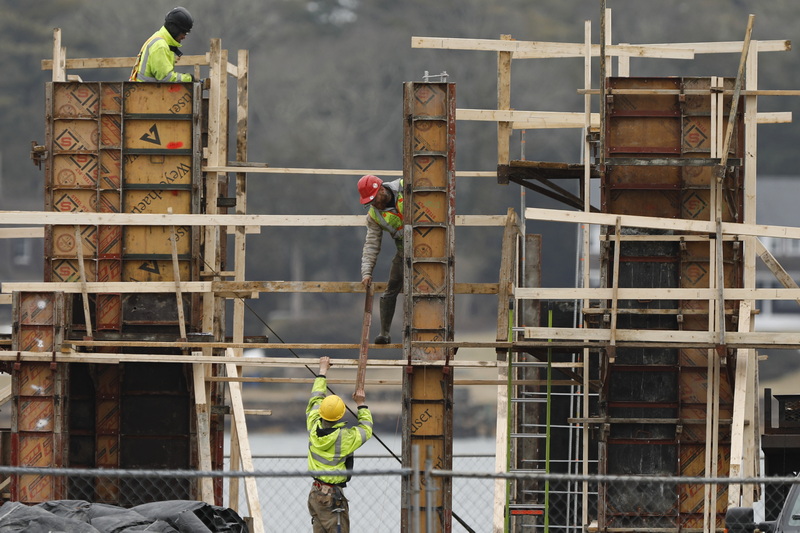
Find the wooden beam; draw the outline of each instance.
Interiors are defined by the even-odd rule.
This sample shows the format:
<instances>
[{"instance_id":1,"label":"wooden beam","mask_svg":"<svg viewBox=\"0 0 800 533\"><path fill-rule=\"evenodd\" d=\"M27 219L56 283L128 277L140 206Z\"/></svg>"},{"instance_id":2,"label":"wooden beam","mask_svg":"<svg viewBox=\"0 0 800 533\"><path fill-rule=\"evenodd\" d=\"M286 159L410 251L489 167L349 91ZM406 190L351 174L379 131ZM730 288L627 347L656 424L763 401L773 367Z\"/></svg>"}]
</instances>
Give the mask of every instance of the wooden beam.
<instances>
[{"instance_id":1,"label":"wooden beam","mask_svg":"<svg viewBox=\"0 0 800 533\"><path fill-rule=\"evenodd\" d=\"M585 51L585 43L569 43L551 42L481 39L454 38L421 37L411 36L411 48L488 51L497 52L511 52L514 59L575 57L584 57ZM657 48L646 45L617 45L606 47L606 55L616 56L620 55L645 57L681 59L694 59L694 51L688 47L680 48L678 44L670 48L661 47ZM591 55L597 58L600 54L600 45L591 45Z\"/></svg>"},{"instance_id":2,"label":"wooden beam","mask_svg":"<svg viewBox=\"0 0 800 533\"><path fill-rule=\"evenodd\" d=\"M210 435L210 412L206 388L205 364L193 364L193 385L195 401L195 411L197 423L197 442L199 471L212 471ZM202 501L214 506L213 480L209 478L199 478L199 487ZM201 355L203 352L195 352L195 355Z\"/></svg>"},{"instance_id":3,"label":"wooden beam","mask_svg":"<svg viewBox=\"0 0 800 533\"><path fill-rule=\"evenodd\" d=\"M666 346L678 344L711 347L717 346L716 332L710 331L666 330L629 330L617 329L616 339L618 343L626 342L659 343ZM796 347L800 345L797 332L726 332L726 346L734 348L753 347ZM545 339L553 341L593 341L602 343L611 341L611 332L607 329L581 328L560 328L530 327L524 329L526 338L533 339Z\"/></svg>"},{"instance_id":4,"label":"wooden beam","mask_svg":"<svg viewBox=\"0 0 800 533\"><path fill-rule=\"evenodd\" d=\"M104 58L81 58L67 59L64 66L68 69L88 69L111 68L132 68L136 61L137 57L108 57ZM209 65L209 60L208 53L204 55L184 55L180 57L180 66L202 66ZM41 60L41 70L53 70L54 60Z\"/></svg>"},{"instance_id":5,"label":"wooden beam","mask_svg":"<svg viewBox=\"0 0 800 533\"><path fill-rule=\"evenodd\" d=\"M360 282L259 281L242 282L236 281L225 281L203 282L180 282L180 291L190 293L209 292L228 293L230 298L247 297L252 293L363 293L364 289ZM176 288L175 282L87 282L84 289L90 293L155 293L174 292ZM82 289L80 285L73 282L2 282L0 286L1 293L23 292L44 292L59 291L69 293L79 293ZM457 283L454 290L458 294L498 294L498 283ZM375 282L374 287L375 292L383 292L386 288L386 282Z\"/></svg>"},{"instance_id":6,"label":"wooden beam","mask_svg":"<svg viewBox=\"0 0 800 533\"><path fill-rule=\"evenodd\" d=\"M0 228L0 239L19 238L44 238L44 227L26 227L24 228Z\"/></svg>"},{"instance_id":7,"label":"wooden beam","mask_svg":"<svg viewBox=\"0 0 800 533\"><path fill-rule=\"evenodd\" d=\"M248 472L255 472L250 446L242 395L241 384L236 382L229 382L228 387L230 395L231 409L233 416L232 424L236 426L237 443L240 451L242 470ZM250 515L252 519L254 533L265 533L260 501L258 497L258 489L254 477L245 477L245 489ZM238 372L236 364L226 363L227 376L238 377ZM226 358L235 358L231 349L228 349Z\"/></svg>"},{"instance_id":8,"label":"wooden beam","mask_svg":"<svg viewBox=\"0 0 800 533\"><path fill-rule=\"evenodd\" d=\"M0 211L0 225L35 224L72 225L76 224L87 225L170 226L265 226L288 227L300 226L307 227L364 227L364 215L264 215L242 214L145 214L35 211ZM505 224L505 215L456 215L456 225L465 226L495 226L500 227Z\"/></svg>"},{"instance_id":9,"label":"wooden beam","mask_svg":"<svg viewBox=\"0 0 800 533\"><path fill-rule=\"evenodd\" d=\"M529 129L568 128L582 128L585 124L585 112L559 112L527 111L504 109L497 110L485 109L466 109L458 108L456 112L456 119L467 121L510 122L514 129ZM599 127L599 114L594 113L592 117L592 126Z\"/></svg>"},{"instance_id":10,"label":"wooden beam","mask_svg":"<svg viewBox=\"0 0 800 533\"><path fill-rule=\"evenodd\" d=\"M195 356L191 355L101 352L86 353L80 352L57 352L54 357L53 352L9 351L0 351L0 361L13 361L17 360L35 362L81 363L116 364L125 362L172 363L190 363L225 364L229 363L244 367L316 367L320 358L260 357L210 356ZM450 366L456 368L495 368L496 361L460 360L451 360L447 363L443 360L412 360L412 366L433 367ZM391 360L376 360L367 361L368 368L400 368L409 364L407 359ZM358 359L342 358L332 358L332 368L357 368Z\"/></svg>"},{"instance_id":11,"label":"wooden beam","mask_svg":"<svg viewBox=\"0 0 800 533\"><path fill-rule=\"evenodd\" d=\"M557 112L509 110L475 109L458 108L456 116L457 120L497 122L507 121L511 122L513 129L543 129L580 128L585 126L585 112ZM792 112L773 112L771 113L758 113L757 118L758 124L779 123L792 123ZM600 119L599 113L592 113L590 127L599 127ZM669 94L680 94L680 91L670 91ZM600 93L595 90L589 92ZM580 93L586 92L581 89ZM800 91L796 92L800 95Z\"/></svg>"},{"instance_id":12,"label":"wooden beam","mask_svg":"<svg viewBox=\"0 0 800 533\"><path fill-rule=\"evenodd\" d=\"M716 224L712 221L665 218L630 215L619 215L604 213L579 212L553 209L527 208L525 212L525 218L531 220L539 220L606 225L615 225L616 215L621 217L622 226L673 230L712 234L716 233ZM721 228L724 235L742 235L765 236L794 239L800 239L800 228L796 227L722 222Z\"/></svg>"},{"instance_id":13,"label":"wooden beam","mask_svg":"<svg viewBox=\"0 0 800 533\"><path fill-rule=\"evenodd\" d=\"M619 299L626 300L707 300L716 298L716 288L632 288L624 287L618 289ZM515 291L515 297L519 299L564 300L581 299L606 300L613 298L613 289L604 287L580 288L525 288L517 287ZM800 289L778 288L725 288L726 300L794 300L800 297Z\"/></svg>"}]
</instances>

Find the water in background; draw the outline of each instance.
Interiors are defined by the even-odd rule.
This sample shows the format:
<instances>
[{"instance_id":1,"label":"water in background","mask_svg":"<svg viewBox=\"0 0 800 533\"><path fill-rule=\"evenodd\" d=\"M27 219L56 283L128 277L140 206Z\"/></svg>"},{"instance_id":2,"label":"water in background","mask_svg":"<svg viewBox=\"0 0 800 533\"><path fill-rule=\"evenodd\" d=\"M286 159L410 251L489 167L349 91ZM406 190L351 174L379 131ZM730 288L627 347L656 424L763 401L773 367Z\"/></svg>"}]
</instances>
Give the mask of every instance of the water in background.
<instances>
[{"instance_id":1,"label":"water in background","mask_svg":"<svg viewBox=\"0 0 800 533\"><path fill-rule=\"evenodd\" d=\"M374 533L399 531L401 521L401 481L399 476L381 476L354 476L344 493L350 502L351 528L354 533L365 532ZM312 530L307 509L307 499L310 488L310 477L260 477L256 479L266 531L279 533ZM249 439L254 459L254 470L261 472L306 472L307 435L303 434L262 434L251 434ZM494 481L490 479L455 479L453 485L453 513L476 531L491 531ZM454 471L489 472L494 470L495 442L493 438L462 438L453 440ZM374 437L356 452L355 470L377 471L398 469L401 465ZM398 458L402 456L400 435L377 435ZM240 514L249 516L242 482L240 486ZM452 531L467 531L454 518ZM224 501L228 502L228 484L226 480ZM229 452L226 439L226 457Z\"/></svg>"}]
</instances>

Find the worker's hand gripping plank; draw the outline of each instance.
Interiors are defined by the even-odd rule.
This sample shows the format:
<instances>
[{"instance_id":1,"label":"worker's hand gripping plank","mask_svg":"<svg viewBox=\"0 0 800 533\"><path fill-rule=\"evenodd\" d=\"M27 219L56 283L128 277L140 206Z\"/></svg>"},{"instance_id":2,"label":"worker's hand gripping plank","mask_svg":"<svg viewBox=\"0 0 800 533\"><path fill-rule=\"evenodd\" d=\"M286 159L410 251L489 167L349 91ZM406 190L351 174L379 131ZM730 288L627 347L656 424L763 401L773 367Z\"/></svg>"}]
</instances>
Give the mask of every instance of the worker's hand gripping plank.
<instances>
[{"instance_id":1,"label":"worker's hand gripping plank","mask_svg":"<svg viewBox=\"0 0 800 533\"><path fill-rule=\"evenodd\" d=\"M369 335L371 323L373 300L373 288L371 283L368 283L365 288L365 304L362 331L359 357L359 361L355 385L355 391L354 395L364 396L364 387L366 370L366 366L368 355Z\"/></svg>"}]
</instances>

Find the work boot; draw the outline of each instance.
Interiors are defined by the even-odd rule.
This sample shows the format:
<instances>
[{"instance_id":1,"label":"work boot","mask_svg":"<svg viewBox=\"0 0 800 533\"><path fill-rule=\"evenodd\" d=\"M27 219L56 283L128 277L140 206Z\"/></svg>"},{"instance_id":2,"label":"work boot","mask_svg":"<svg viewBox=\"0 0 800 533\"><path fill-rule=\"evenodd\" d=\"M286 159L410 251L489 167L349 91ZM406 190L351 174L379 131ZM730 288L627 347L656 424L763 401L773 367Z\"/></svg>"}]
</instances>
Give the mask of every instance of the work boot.
<instances>
[{"instance_id":1,"label":"work boot","mask_svg":"<svg viewBox=\"0 0 800 533\"><path fill-rule=\"evenodd\" d=\"M380 301L381 331L374 341L375 344L387 344L391 343L390 331L396 304L396 298L391 298L381 297Z\"/></svg>"}]
</instances>

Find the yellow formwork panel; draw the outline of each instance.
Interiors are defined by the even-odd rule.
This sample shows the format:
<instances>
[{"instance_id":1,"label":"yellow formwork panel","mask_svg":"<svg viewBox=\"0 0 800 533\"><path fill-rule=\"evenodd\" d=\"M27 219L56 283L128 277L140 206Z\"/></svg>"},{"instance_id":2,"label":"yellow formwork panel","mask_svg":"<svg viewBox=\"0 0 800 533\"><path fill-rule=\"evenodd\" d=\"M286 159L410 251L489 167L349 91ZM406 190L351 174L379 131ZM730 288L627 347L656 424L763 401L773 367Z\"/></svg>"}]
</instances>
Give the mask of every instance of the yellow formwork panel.
<instances>
[{"instance_id":1,"label":"yellow formwork panel","mask_svg":"<svg viewBox=\"0 0 800 533\"><path fill-rule=\"evenodd\" d=\"M445 191L420 191L413 194L413 202L409 209L409 213L412 224L441 223L446 222L448 213L448 197Z\"/></svg>"},{"instance_id":2,"label":"yellow formwork panel","mask_svg":"<svg viewBox=\"0 0 800 533\"><path fill-rule=\"evenodd\" d=\"M446 359L447 354L445 348L439 348L431 346L413 346L411 349L411 356L412 360L430 361L441 361ZM423 331L417 330L412 333L412 341L423 341L440 342L448 340L442 337L441 332L437 331Z\"/></svg>"},{"instance_id":3,"label":"yellow formwork panel","mask_svg":"<svg viewBox=\"0 0 800 533\"><path fill-rule=\"evenodd\" d=\"M413 264L413 280L412 284L415 294L422 295L428 294L433 295L443 294L446 290L446 276L447 274L445 266L440 263L418 263Z\"/></svg>"},{"instance_id":4,"label":"yellow formwork panel","mask_svg":"<svg viewBox=\"0 0 800 533\"><path fill-rule=\"evenodd\" d=\"M183 213L191 213L191 202L192 200L191 191L187 190L127 190L124 199L123 211L128 213L143 214L160 214L167 213L170 208L174 214Z\"/></svg>"},{"instance_id":5,"label":"yellow formwork panel","mask_svg":"<svg viewBox=\"0 0 800 533\"><path fill-rule=\"evenodd\" d=\"M424 156L414 156L412 163L412 172L413 182L418 187L446 187L448 178L446 164L448 160L444 157L431 155L431 156L426 155Z\"/></svg>"},{"instance_id":6,"label":"yellow formwork panel","mask_svg":"<svg viewBox=\"0 0 800 533\"><path fill-rule=\"evenodd\" d=\"M414 87L412 107L412 113L416 116L433 116L442 117L446 115L448 102L447 98L447 94L444 89L447 85L427 84L415 84Z\"/></svg>"},{"instance_id":7,"label":"yellow formwork panel","mask_svg":"<svg viewBox=\"0 0 800 533\"><path fill-rule=\"evenodd\" d=\"M126 83L124 93L125 114L159 114L192 115L192 85L181 83Z\"/></svg>"},{"instance_id":8,"label":"yellow formwork panel","mask_svg":"<svg viewBox=\"0 0 800 533\"><path fill-rule=\"evenodd\" d=\"M98 114L98 107L101 101L99 84L95 83L79 83L57 83L53 84L53 116L57 118L68 117L79 118L85 118L96 117Z\"/></svg>"},{"instance_id":9,"label":"yellow formwork panel","mask_svg":"<svg viewBox=\"0 0 800 533\"><path fill-rule=\"evenodd\" d=\"M171 150L190 150L192 146L192 120L131 119L126 119L124 133L124 146L129 150L164 149Z\"/></svg>"},{"instance_id":10,"label":"yellow formwork panel","mask_svg":"<svg viewBox=\"0 0 800 533\"><path fill-rule=\"evenodd\" d=\"M151 260L143 259L141 260L125 260L123 263L123 281L148 282L174 281L173 266L172 261L166 260ZM179 273L181 281L186 281L190 280L190 266L188 261L179 261Z\"/></svg>"},{"instance_id":11,"label":"yellow formwork panel","mask_svg":"<svg viewBox=\"0 0 800 533\"><path fill-rule=\"evenodd\" d=\"M447 123L439 120L434 121L420 120L414 123L412 134L413 134L414 150L418 152L445 152L447 149Z\"/></svg>"},{"instance_id":12,"label":"yellow formwork panel","mask_svg":"<svg viewBox=\"0 0 800 533\"><path fill-rule=\"evenodd\" d=\"M80 268L78 261L76 259L56 258L51 261L51 280L55 282L77 282L81 281ZM96 263L92 260L84 260L85 281L90 282L97 281L96 270Z\"/></svg>"},{"instance_id":13,"label":"yellow formwork panel","mask_svg":"<svg viewBox=\"0 0 800 533\"><path fill-rule=\"evenodd\" d=\"M429 258L440 257L444 257L445 255L447 240L447 234L445 228L441 227L415 227L412 233L412 249L415 257Z\"/></svg>"},{"instance_id":14,"label":"yellow formwork panel","mask_svg":"<svg viewBox=\"0 0 800 533\"><path fill-rule=\"evenodd\" d=\"M99 138L97 122L90 120L55 120L53 126L53 149L55 154L59 151L96 151L98 148L98 140Z\"/></svg>"},{"instance_id":15,"label":"yellow formwork panel","mask_svg":"<svg viewBox=\"0 0 800 533\"><path fill-rule=\"evenodd\" d=\"M156 183L170 185L190 185L192 181L192 157L187 155L142 154L134 154L126 157L124 166L125 170L125 184L145 184Z\"/></svg>"},{"instance_id":16,"label":"yellow formwork panel","mask_svg":"<svg viewBox=\"0 0 800 533\"><path fill-rule=\"evenodd\" d=\"M55 258L76 258L78 255L78 242L76 238L74 226L52 226L52 256ZM93 226L80 226L82 253L83 258L95 256L97 247L97 227Z\"/></svg>"},{"instance_id":17,"label":"yellow formwork panel","mask_svg":"<svg viewBox=\"0 0 800 533\"><path fill-rule=\"evenodd\" d=\"M92 154L64 154L54 156L52 162L53 186L59 188L96 188L99 169L98 157Z\"/></svg>"},{"instance_id":18,"label":"yellow formwork panel","mask_svg":"<svg viewBox=\"0 0 800 533\"><path fill-rule=\"evenodd\" d=\"M172 256L172 246L170 242L171 227L153 226L130 226L125 229L123 243L125 254L162 254ZM179 255L190 254L190 228L183 226L177 226L175 230L177 249Z\"/></svg>"}]
</instances>

